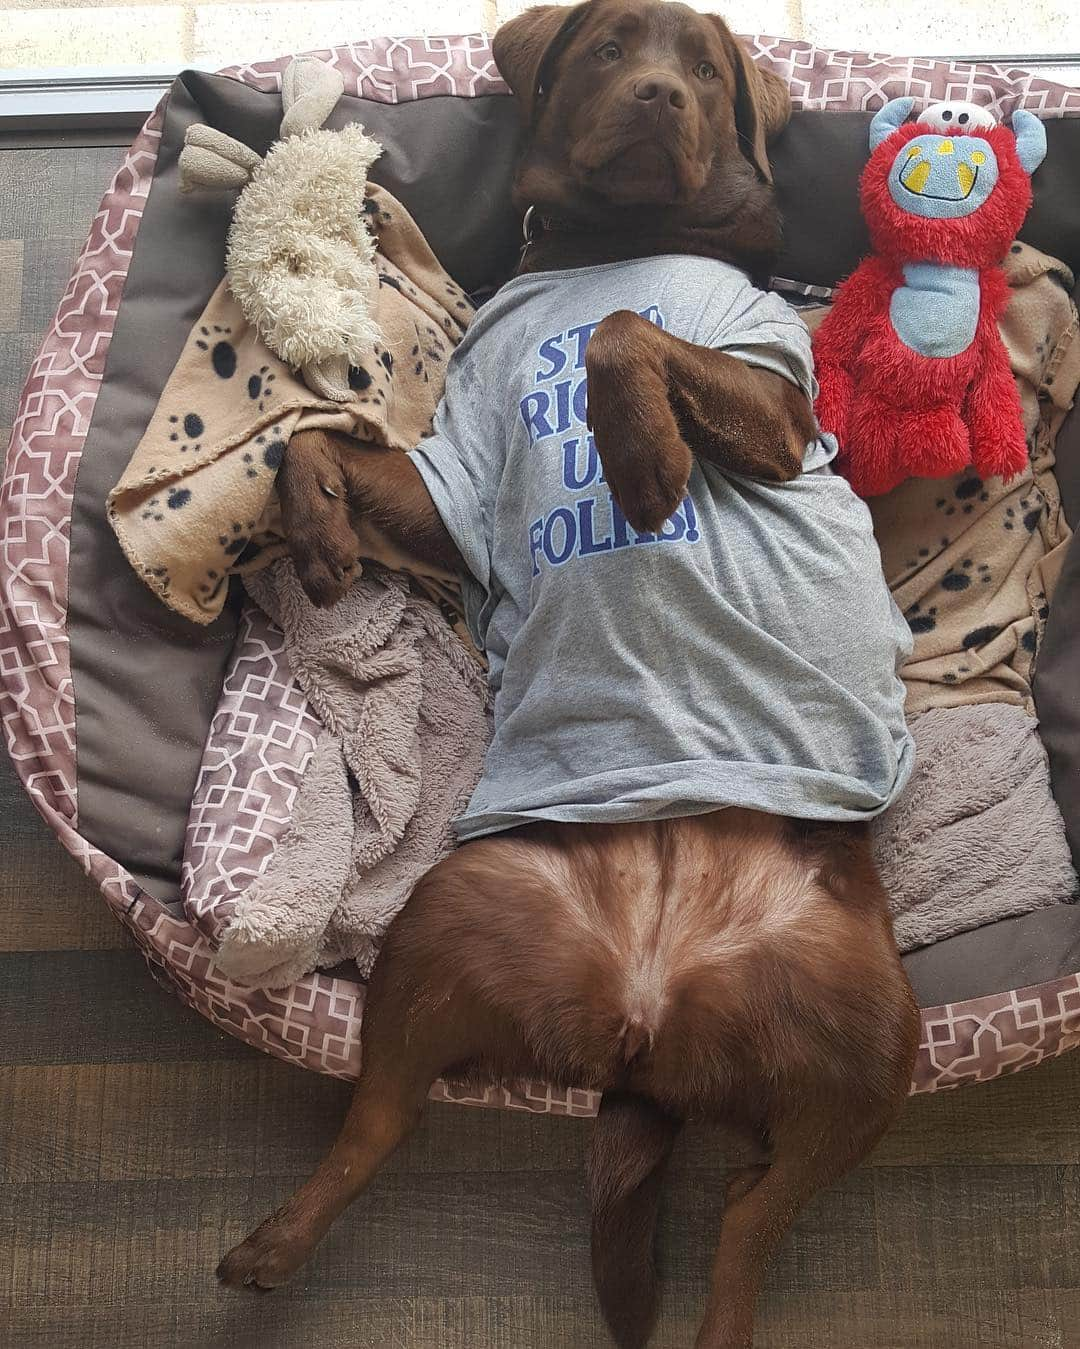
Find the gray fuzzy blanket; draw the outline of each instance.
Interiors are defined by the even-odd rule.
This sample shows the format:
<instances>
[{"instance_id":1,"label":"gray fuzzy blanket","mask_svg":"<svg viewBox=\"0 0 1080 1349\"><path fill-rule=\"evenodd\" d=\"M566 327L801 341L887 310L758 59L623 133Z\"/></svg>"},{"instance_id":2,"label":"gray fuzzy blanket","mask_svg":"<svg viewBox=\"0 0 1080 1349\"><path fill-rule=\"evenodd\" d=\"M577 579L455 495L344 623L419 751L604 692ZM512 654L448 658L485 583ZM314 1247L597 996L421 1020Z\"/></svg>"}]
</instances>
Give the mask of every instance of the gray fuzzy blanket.
<instances>
[{"instance_id":1,"label":"gray fuzzy blanket","mask_svg":"<svg viewBox=\"0 0 1080 1349\"><path fill-rule=\"evenodd\" d=\"M451 822L462 811L478 780L492 731L486 673L433 604L412 594L403 575L369 564L341 602L328 611L314 608L305 596L288 559L246 579L251 596L284 631L291 669L323 728L296 799L291 825L265 870L240 897L215 958L222 971L239 982L267 987L285 986L318 967L352 958L367 975L382 937L414 886L453 846Z\"/></svg>"},{"instance_id":2,"label":"gray fuzzy blanket","mask_svg":"<svg viewBox=\"0 0 1080 1349\"><path fill-rule=\"evenodd\" d=\"M991 922L1075 899L1077 883L1061 815L1051 791L1048 761L1033 718L1021 707L998 702L931 710L910 725L917 745L914 772L902 796L874 825L876 858L889 894L898 944L904 952Z\"/></svg>"}]
</instances>

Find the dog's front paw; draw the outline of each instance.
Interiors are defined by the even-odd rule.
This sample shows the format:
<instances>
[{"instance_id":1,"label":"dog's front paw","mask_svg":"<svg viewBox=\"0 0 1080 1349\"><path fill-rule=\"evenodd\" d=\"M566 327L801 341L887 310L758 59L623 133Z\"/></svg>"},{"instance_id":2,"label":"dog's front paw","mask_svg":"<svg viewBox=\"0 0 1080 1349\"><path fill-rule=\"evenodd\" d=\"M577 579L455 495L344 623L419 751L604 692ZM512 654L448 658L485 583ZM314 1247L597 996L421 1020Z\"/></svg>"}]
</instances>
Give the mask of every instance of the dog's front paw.
<instances>
[{"instance_id":1,"label":"dog's front paw","mask_svg":"<svg viewBox=\"0 0 1080 1349\"><path fill-rule=\"evenodd\" d=\"M685 495L691 469L691 455L686 446L681 443L666 452L622 460L617 466L605 463L605 474L614 499L633 528L642 532L656 532L674 513Z\"/></svg>"},{"instance_id":2,"label":"dog's front paw","mask_svg":"<svg viewBox=\"0 0 1080 1349\"><path fill-rule=\"evenodd\" d=\"M342 465L350 443L346 438L316 430L297 433L289 442L276 482L284 532L300 583L314 605L328 608L341 599L357 574L359 562L359 543L351 520L349 498Z\"/></svg>"},{"instance_id":3,"label":"dog's front paw","mask_svg":"<svg viewBox=\"0 0 1080 1349\"><path fill-rule=\"evenodd\" d=\"M265 1222L243 1242L232 1249L219 1263L216 1273L218 1280L226 1286L239 1289L248 1288L257 1291L269 1291L285 1283L305 1261L310 1253L310 1246L289 1233L271 1218Z\"/></svg>"},{"instance_id":4,"label":"dog's front paw","mask_svg":"<svg viewBox=\"0 0 1080 1349\"><path fill-rule=\"evenodd\" d=\"M313 604L321 608L331 607L343 597L358 573L359 563L359 543L348 521L324 520L326 527L322 533L307 530L289 537L289 549L302 587Z\"/></svg>"},{"instance_id":5,"label":"dog's front paw","mask_svg":"<svg viewBox=\"0 0 1080 1349\"><path fill-rule=\"evenodd\" d=\"M681 433L669 400L661 330L630 311L618 311L599 323L586 348L587 394L587 419L611 494L631 525L639 531L653 532L672 516L684 496L692 467L692 454Z\"/></svg>"}]
</instances>

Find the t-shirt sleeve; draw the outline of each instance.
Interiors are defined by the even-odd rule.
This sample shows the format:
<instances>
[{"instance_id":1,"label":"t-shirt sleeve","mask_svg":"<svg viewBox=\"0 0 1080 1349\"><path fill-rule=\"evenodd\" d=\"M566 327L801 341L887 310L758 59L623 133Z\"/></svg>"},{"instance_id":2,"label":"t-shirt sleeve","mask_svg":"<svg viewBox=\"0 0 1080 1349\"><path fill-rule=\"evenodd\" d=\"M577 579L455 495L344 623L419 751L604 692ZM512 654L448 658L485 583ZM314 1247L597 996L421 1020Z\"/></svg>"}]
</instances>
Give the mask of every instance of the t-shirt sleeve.
<instances>
[{"instance_id":1,"label":"t-shirt sleeve","mask_svg":"<svg viewBox=\"0 0 1080 1349\"><path fill-rule=\"evenodd\" d=\"M748 284L735 297L722 315L706 314L702 326L707 335L702 340L702 344L725 352L752 365L769 370L791 381L813 400L818 392L813 372L810 332L799 315L779 295L761 291Z\"/></svg>"},{"instance_id":2,"label":"t-shirt sleeve","mask_svg":"<svg viewBox=\"0 0 1080 1349\"><path fill-rule=\"evenodd\" d=\"M483 404L467 365L450 363L444 394L436 410L432 432L410 454L435 505L471 576L486 590L490 588L491 556L489 535L492 445L485 438L482 415Z\"/></svg>"},{"instance_id":3,"label":"t-shirt sleeve","mask_svg":"<svg viewBox=\"0 0 1080 1349\"><path fill-rule=\"evenodd\" d=\"M810 332L798 313L777 294L761 291L746 283L720 316L706 312L700 326L708 335L701 344L724 352L751 365L771 371L791 381L814 403L819 389L814 375ZM803 472L820 470L837 456L837 444L833 436L820 434L804 448Z\"/></svg>"}]
</instances>

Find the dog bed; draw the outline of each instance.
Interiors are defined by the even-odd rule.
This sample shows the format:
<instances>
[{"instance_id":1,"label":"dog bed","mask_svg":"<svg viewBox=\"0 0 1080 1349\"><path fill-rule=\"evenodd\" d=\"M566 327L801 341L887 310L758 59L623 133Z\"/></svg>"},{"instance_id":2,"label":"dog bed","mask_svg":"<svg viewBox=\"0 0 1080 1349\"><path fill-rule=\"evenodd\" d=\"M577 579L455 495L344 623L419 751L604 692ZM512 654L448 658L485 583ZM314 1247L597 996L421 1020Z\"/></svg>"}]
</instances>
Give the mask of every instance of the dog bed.
<instances>
[{"instance_id":1,"label":"dog bed","mask_svg":"<svg viewBox=\"0 0 1080 1349\"><path fill-rule=\"evenodd\" d=\"M205 121L264 153L278 131L282 59L214 75L186 72L137 138L107 193L22 396L0 497L0 704L8 747L26 789L63 844L80 860L157 972L185 1002L248 1043L305 1067L346 1078L358 1072L363 986L345 970L314 974L283 990L253 990L230 983L213 967L213 943L234 895L262 870L285 830L318 726L284 663L282 635L238 593L212 627L199 629L167 611L131 572L105 519L104 502L148 421L188 331L220 278L231 203L179 195L176 162L186 126ZM753 39L755 55L790 83L797 112L772 157L789 239L778 272L787 288L820 298L855 265L865 244L856 191L870 116L890 96L976 99L1003 116L1024 105L1047 119L1049 152L1022 237L1080 272L1080 92L997 67L852 55L765 37ZM370 174L408 207L450 274L479 299L511 274L521 231L507 200L517 137L516 115L482 36L365 42L317 54L341 70L347 91L327 125L359 120L387 151ZM905 961L923 1010L923 1034L913 1091L929 1091L1016 1071L1080 1043L1080 906L1068 903L985 925L912 952ZM1080 544L1073 540L1046 620L1034 686L1041 730L1074 857L1080 852ZM575 1115L594 1113L594 1094L532 1086L474 1094L440 1084L436 1097ZM1058 437L1058 478L1067 519L1080 520L1080 412L1072 412Z\"/></svg>"}]
</instances>

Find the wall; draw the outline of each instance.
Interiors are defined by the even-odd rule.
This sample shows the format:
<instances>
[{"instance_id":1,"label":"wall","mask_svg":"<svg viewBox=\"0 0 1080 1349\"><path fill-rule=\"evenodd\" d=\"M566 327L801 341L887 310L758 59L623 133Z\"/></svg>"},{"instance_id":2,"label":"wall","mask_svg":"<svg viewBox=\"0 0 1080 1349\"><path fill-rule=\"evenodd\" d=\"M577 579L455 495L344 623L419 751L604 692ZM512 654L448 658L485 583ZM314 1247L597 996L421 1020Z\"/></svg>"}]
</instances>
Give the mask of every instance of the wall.
<instances>
[{"instance_id":1,"label":"wall","mask_svg":"<svg viewBox=\"0 0 1080 1349\"><path fill-rule=\"evenodd\" d=\"M406 35L487 31L527 6L526 0L314 0L240 4L227 0L193 3L159 0L120 6L99 0L0 0L0 70L58 67L192 64L207 68L328 45L382 33ZM919 0L730 0L719 7L737 31L800 37L826 45L901 53L931 54L1080 52L1080 4L1075 0L1033 0L1024 7L1022 24L1010 5L977 0L954 0L947 6L931 6ZM1075 70L1068 82L1080 82ZM699 9L714 7L698 0Z\"/></svg>"}]
</instances>

